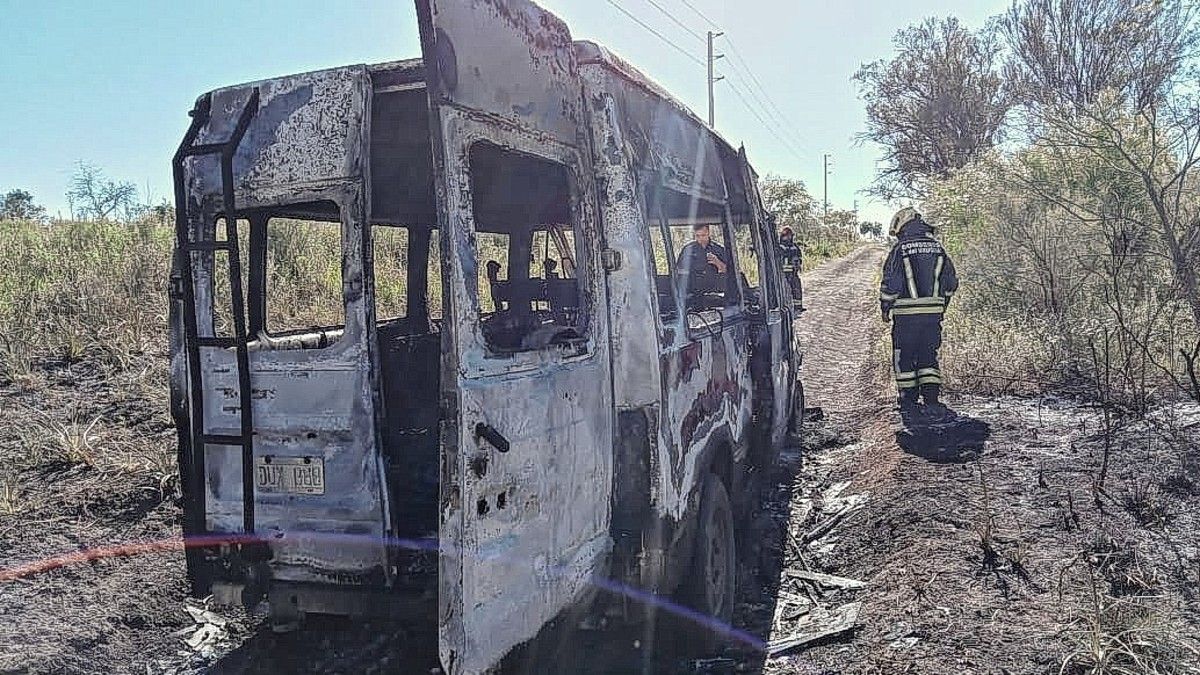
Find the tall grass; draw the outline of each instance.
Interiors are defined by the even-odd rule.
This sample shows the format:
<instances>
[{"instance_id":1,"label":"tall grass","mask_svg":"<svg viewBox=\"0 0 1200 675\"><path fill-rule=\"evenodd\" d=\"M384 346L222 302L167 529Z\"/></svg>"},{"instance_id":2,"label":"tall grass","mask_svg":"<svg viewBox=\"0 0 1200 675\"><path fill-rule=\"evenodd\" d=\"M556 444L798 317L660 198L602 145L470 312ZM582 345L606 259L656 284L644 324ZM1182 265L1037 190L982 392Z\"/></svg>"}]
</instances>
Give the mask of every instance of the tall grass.
<instances>
[{"instance_id":1,"label":"tall grass","mask_svg":"<svg viewBox=\"0 0 1200 675\"><path fill-rule=\"evenodd\" d=\"M45 225L26 222L0 221L0 373L13 377L28 374L35 358L78 359L89 353L120 363L129 354L165 351L166 292L172 237L171 229L150 224L127 225L104 222L63 222Z\"/></svg>"},{"instance_id":2,"label":"tall grass","mask_svg":"<svg viewBox=\"0 0 1200 675\"><path fill-rule=\"evenodd\" d=\"M844 257L856 248L864 243L862 239L843 237L812 237L801 240L804 252L802 263L803 271L808 271L829 260Z\"/></svg>"}]
</instances>

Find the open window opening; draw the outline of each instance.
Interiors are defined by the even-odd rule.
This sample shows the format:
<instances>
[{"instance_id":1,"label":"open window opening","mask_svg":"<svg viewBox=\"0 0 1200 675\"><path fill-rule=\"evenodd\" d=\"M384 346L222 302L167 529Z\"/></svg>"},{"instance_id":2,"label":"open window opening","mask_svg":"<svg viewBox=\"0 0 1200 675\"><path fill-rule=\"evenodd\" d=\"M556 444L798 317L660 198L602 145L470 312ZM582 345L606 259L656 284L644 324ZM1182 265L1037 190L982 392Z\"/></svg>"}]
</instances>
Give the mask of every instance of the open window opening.
<instances>
[{"instance_id":1,"label":"open window opening","mask_svg":"<svg viewBox=\"0 0 1200 675\"><path fill-rule=\"evenodd\" d=\"M319 203L320 210L308 217L291 217L287 214L269 215L265 220L265 237L262 243L265 267L264 280L266 299L264 329L268 337L317 336L315 340L290 341L288 347L320 347L338 340L345 323L345 303L342 281L342 229L335 205L331 203Z\"/></svg>"},{"instance_id":2,"label":"open window opening","mask_svg":"<svg viewBox=\"0 0 1200 675\"><path fill-rule=\"evenodd\" d=\"M660 311L666 317L675 316L680 303L689 313L719 308L726 314L741 306L736 267L727 240L725 205L665 188L652 190L647 210L652 224L656 218L661 234L657 234L651 226L651 243L655 261ZM665 255L670 271L670 293L664 286L660 259ZM664 239L662 246L658 241L659 236Z\"/></svg>"},{"instance_id":3,"label":"open window opening","mask_svg":"<svg viewBox=\"0 0 1200 675\"><path fill-rule=\"evenodd\" d=\"M759 252L755 241L752 223L748 214L742 213L734 213L732 226L734 255L738 272L737 280L740 285L741 293L747 304L753 307L759 307L761 303L761 281Z\"/></svg>"},{"instance_id":4,"label":"open window opening","mask_svg":"<svg viewBox=\"0 0 1200 675\"><path fill-rule=\"evenodd\" d=\"M327 347L340 339L345 326L345 302L342 280L342 222L339 207L333 201L318 201L249 211L236 224L239 254L243 317L252 349L299 349ZM229 263L230 251L218 250L211 253L213 335L234 336L234 296ZM223 216L214 222L215 241L227 241L228 234Z\"/></svg>"},{"instance_id":5,"label":"open window opening","mask_svg":"<svg viewBox=\"0 0 1200 675\"><path fill-rule=\"evenodd\" d=\"M479 271L477 296L481 332L490 351L494 353L509 353L542 349L553 346L579 354L584 348L587 331L586 313L582 311L584 275L580 271L577 244L580 240L575 222L570 171L564 164L510 150L485 142L477 142L469 151L475 226L475 255Z\"/></svg>"}]
</instances>

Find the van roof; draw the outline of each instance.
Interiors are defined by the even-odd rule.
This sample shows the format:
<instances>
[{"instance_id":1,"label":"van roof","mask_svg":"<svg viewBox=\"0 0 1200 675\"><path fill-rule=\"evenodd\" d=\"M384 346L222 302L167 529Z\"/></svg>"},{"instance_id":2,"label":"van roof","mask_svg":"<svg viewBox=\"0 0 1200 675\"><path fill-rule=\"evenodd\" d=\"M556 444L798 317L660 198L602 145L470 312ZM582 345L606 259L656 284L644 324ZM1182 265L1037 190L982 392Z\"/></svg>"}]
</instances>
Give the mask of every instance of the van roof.
<instances>
[{"instance_id":1,"label":"van roof","mask_svg":"<svg viewBox=\"0 0 1200 675\"><path fill-rule=\"evenodd\" d=\"M669 93L665 88L604 46L589 40L576 40L572 42L576 62L581 65L599 65L616 76L616 81L627 85L632 89L639 89L646 95L660 100L687 124L706 131L719 146L723 146L729 153L736 153L735 147L684 104ZM391 88L409 88L425 81L425 69L423 59L419 57L410 58L365 65L372 78L375 89L385 91ZM211 93L269 82L276 80L340 69L331 68L292 74L219 88Z\"/></svg>"}]
</instances>

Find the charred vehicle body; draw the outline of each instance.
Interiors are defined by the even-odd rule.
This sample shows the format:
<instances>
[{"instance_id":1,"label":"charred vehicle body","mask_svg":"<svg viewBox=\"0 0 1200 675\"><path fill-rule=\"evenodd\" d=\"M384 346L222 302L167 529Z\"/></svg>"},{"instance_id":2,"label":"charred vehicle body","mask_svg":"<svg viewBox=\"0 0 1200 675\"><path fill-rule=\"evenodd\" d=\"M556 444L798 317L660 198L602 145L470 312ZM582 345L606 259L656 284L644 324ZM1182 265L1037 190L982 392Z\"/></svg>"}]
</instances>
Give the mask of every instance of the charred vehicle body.
<instances>
[{"instance_id":1,"label":"charred vehicle body","mask_svg":"<svg viewBox=\"0 0 1200 675\"><path fill-rule=\"evenodd\" d=\"M597 578L667 596L680 593L695 608L727 621L732 613L736 519L752 507L754 477L765 471L803 405L792 310L774 252L776 242L746 158L644 76L597 44L572 41L565 24L525 0L418 0L423 59L319 71L220 89L200 97L175 161L178 242L172 279L172 407L179 430L188 565L193 593L254 605L265 598L280 621L313 613L424 612L437 626L440 661L451 674L486 671L556 617L593 602ZM338 262L337 325L288 325L273 314L275 262L285 229L326 231ZM680 254L700 224L728 251L729 266L718 284L696 289ZM391 269L385 303L382 269Z\"/></svg>"}]
</instances>

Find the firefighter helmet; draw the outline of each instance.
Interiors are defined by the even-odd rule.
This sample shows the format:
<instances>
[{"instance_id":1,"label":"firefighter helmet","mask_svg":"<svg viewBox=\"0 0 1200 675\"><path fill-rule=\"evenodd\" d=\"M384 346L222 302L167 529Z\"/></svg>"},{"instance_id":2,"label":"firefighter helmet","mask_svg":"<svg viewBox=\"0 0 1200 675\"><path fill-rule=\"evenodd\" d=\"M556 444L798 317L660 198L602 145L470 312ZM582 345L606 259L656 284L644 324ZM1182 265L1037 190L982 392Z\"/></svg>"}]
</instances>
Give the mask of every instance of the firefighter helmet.
<instances>
[{"instance_id":1,"label":"firefighter helmet","mask_svg":"<svg viewBox=\"0 0 1200 675\"><path fill-rule=\"evenodd\" d=\"M921 218L921 214L913 207L904 207L897 212L892 218L889 232L889 236L898 236L903 227L910 222Z\"/></svg>"}]
</instances>

